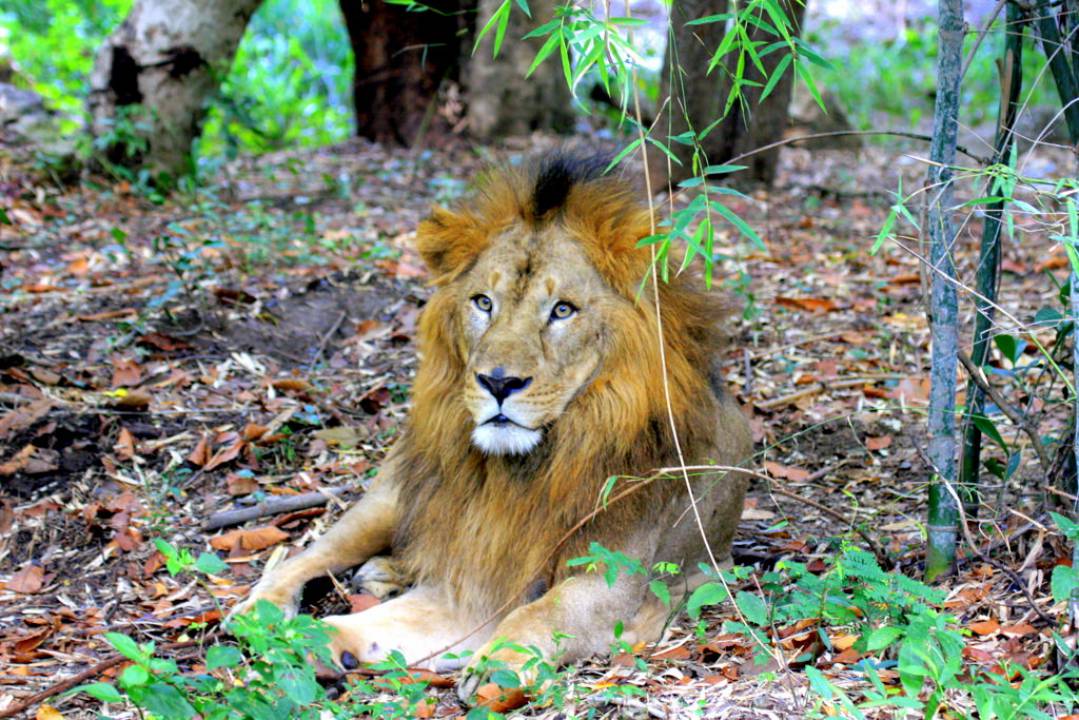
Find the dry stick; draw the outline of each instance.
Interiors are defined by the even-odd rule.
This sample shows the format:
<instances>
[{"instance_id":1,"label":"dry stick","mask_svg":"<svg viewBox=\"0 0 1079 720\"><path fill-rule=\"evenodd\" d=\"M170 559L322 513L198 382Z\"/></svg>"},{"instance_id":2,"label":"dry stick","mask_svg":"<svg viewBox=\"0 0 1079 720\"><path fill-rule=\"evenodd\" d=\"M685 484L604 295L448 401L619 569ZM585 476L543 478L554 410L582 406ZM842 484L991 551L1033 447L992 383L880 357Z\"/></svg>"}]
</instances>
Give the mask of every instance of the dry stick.
<instances>
[{"instance_id":1,"label":"dry stick","mask_svg":"<svg viewBox=\"0 0 1079 720\"><path fill-rule=\"evenodd\" d=\"M891 130L881 131L835 131L811 134L787 138L753 149L727 160L725 164L733 164L748 157L779 147L802 141L831 137L852 136L892 136L920 140L928 142L932 140L931 136L919 133ZM974 160L986 165L991 164L990 159L978 155L961 146L956 145L956 150Z\"/></svg>"},{"instance_id":2,"label":"dry stick","mask_svg":"<svg viewBox=\"0 0 1079 720\"><path fill-rule=\"evenodd\" d=\"M31 696L19 704L0 710L0 719L13 717L29 710L35 705L51 697L75 687L128 660L123 655L115 655L104 660L69 678L54 684L43 690ZM200 641L186 641L161 645L161 650L174 650L193 646L206 641L210 635Z\"/></svg>"},{"instance_id":3,"label":"dry stick","mask_svg":"<svg viewBox=\"0 0 1079 720\"><path fill-rule=\"evenodd\" d=\"M339 487L294 495L274 498L262 502L250 507L234 510L222 511L211 516L204 526L206 530L214 530L266 516L301 510L326 504L332 498L347 493L349 488Z\"/></svg>"},{"instance_id":4,"label":"dry stick","mask_svg":"<svg viewBox=\"0 0 1079 720\"><path fill-rule=\"evenodd\" d=\"M314 357L311 361L308 367L309 372L316 365L321 358L330 340L343 323L347 316L347 311L342 311L337 319L326 334L322 337L316 353Z\"/></svg>"},{"instance_id":5,"label":"dry stick","mask_svg":"<svg viewBox=\"0 0 1079 720\"><path fill-rule=\"evenodd\" d=\"M754 403L754 407L764 410L769 410L809 396L833 390L854 388L894 378L893 374L888 374L884 377L867 376L831 381L822 381L811 384L802 389L786 395Z\"/></svg>"},{"instance_id":6,"label":"dry stick","mask_svg":"<svg viewBox=\"0 0 1079 720\"><path fill-rule=\"evenodd\" d=\"M957 355L972 381L986 394L1009 419L1026 434L1031 441L1044 472L1048 472L1052 464L1047 452L1040 439L1037 429L1028 418L1002 398L998 392L990 385L982 369L976 366L966 352L960 350Z\"/></svg>"}]
</instances>

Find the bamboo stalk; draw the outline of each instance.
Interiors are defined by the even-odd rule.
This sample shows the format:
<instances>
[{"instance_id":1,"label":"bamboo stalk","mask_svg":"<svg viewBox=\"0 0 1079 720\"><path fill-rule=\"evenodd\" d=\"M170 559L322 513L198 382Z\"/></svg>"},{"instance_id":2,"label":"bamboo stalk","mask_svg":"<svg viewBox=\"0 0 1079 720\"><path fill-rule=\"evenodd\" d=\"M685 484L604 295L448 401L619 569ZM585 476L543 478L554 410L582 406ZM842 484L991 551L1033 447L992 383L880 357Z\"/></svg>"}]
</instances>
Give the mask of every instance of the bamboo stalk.
<instances>
[{"instance_id":1,"label":"bamboo stalk","mask_svg":"<svg viewBox=\"0 0 1079 720\"><path fill-rule=\"evenodd\" d=\"M931 580L950 570L954 565L958 535L959 507L954 494L946 488L956 480L955 404L957 379L958 315L955 270L951 249L956 234L948 209L952 206L952 167L956 154L962 46L965 28L962 0L938 0L939 46L937 73L937 89L928 181L933 193L928 199L928 228L930 244L930 260L934 268L931 293L931 382L929 412L929 461L933 465L929 494L926 576Z\"/></svg>"},{"instance_id":2,"label":"bamboo stalk","mask_svg":"<svg viewBox=\"0 0 1079 720\"><path fill-rule=\"evenodd\" d=\"M984 367L989 356L991 331L993 324L993 310L998 293L1001 257L1001 231L1004 203L1002 199L986 206L977 273L976 315L971 360L975 366ZM993 163L1007 162L1014 147L1014 128L1022 86L1022 51L1025 27L1022 10L1014 0L1008 0L1006 12L1006 41L1003 56L999 66L1001 91L1001 99L995 141ZM984 413L984 393L977 384L969 389L964 424L964 432L960 479L960 488L968 514L972 514L977 505L982 434L972 419ZM991 195L997 195L991 180L986 191Z\"/></svg>"}]
</instances>

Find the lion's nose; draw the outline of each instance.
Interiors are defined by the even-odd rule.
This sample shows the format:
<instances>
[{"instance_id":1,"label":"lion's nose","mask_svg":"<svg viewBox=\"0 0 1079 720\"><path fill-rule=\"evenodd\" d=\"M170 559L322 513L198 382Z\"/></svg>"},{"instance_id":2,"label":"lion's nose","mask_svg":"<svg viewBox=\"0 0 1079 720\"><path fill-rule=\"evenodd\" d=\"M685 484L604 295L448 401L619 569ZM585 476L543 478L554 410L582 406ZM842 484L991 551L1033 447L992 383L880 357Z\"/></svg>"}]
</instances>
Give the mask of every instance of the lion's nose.
<instances>
[{"instance_id":1,"label":"lion's nose","mask_svg":"<svg viewBox=\"0 0 1079 720\"><path fill-rule=\"evenodd\" d=\"M497 402L501 403L512 394L528 387L532 381L531 377L525 378L506 376L496 372L492 375L480 374L476 375L477 382L492 395Z\"/></svg>"}]
</instances>

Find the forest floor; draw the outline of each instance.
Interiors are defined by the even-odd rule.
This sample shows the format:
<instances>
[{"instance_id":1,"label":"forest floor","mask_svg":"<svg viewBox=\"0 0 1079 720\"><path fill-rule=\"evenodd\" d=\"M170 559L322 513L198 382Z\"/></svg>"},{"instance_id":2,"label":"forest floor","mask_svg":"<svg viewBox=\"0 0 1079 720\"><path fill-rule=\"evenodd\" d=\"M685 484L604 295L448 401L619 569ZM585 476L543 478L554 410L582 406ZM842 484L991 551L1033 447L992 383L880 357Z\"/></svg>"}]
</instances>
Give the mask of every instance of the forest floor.
<instances>
[{"instance_id":1,"label":"forest floor","mask_svg":"<svg viewBox=\"0 0 1079 720\"><path fill-rule=\"evenodd\" d=\"M428 293L421 263L410 245L417 222L431 205L458 197L483 164L470 149L404 154L353 141L345 146L237 161L197 191L163 200L107 177L62 184L10 147L0 155L0 535L0 714L113 656L101 633L114 630L164 646L214 631L225 608L243 595L268 560L303 546L332 522L373 473L408 409L417 316ZM836 537L864 546L866 534L907 574L920 576L924 556L925 438L929 336L922 298L926 277L916 240L869 255L899 182L914 189L923 177L922 150L784 151L777 189L731 200L730 206L760 232L769 252L756 251L732 232L716 241L730 257L721 267L737 308L752 302L751 318L732 317L727 379L748 409L768 483L754 482L734 551L736 562L763 570L786 558L820 569L837 550ZM835 634L826 647L813 626L782 628L786 666L753 664L751 642L721 629L734 611L727 605L710 610L702 633L683 614L656 648L583 663L572 672L579 705L603 716L794 717L822 707L802 669L808 662L855 697L867 686L849 639ZM1048 470L1039 466L1026 438L1002 420L1009 448L1028 448L1010 482L986 486L987 506L970 530L995 563L965 551L957 574L945 580L946 606L971 631L964 657L991 667L1006 661L1033 668L1051 660L1049 573L1070 554L1044 514ZM1046 273L1063 279L1068 261L1044 244L1007 244L1001 305L1025 323L1058 296ZM210 531L204 527L213 514L284 496L343 488L331 503ZM230 568L207 587L167 573L155 537L195 552L217 551ZM93 717L101 705L90 697L55 694L45 700L67 718ZM963 226L957 251L961 277L970 279L981 225L977 219ZM464 713L452 690L434 688L437 718ZM1042 433L1060 436L1065 419L1060 412L1044 412ZM172 653L184 668L198 662L198 647L183 646ZM613 684L638 686L643 693L615 698L600 692ZM315 610L362 601L345 590L343 599L330 593ZM122 666L112 664L88 680L114 678ZM553 716L556 710L528 706L526 715ZM1046 153L1033 162L1068 162ZM44 717L36 702L23 715ZM133 715L114 704L112 717Z\"/></svg>"}]
</instances>

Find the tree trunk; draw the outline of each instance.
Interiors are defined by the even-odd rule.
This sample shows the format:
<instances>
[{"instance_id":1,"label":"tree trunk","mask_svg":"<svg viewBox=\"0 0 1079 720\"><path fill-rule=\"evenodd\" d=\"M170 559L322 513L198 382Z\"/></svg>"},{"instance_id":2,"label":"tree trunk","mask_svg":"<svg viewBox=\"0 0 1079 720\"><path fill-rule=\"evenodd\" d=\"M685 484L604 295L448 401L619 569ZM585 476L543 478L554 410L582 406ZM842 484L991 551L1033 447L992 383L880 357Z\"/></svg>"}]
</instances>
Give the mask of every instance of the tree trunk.
<instances>
[{"instance_id":1,"label":"tree trunk","mask_svg":"<svg viewBox=\"0 0 1079 720\"><path fill-rule=\"evenodd\" d=\"M571 94L566 84L561 65L555 57L543 62L526 81L525 75L545 38L520 39L532 29L548 21L554 16L555 1L551 0L532 0L529 4L531 20L516 8L512 8L505 39L497 58L491 57L495 32L488 33L469 61L468 82L468 125L473 136L482 140L505 136L526 135L533 131L544 130L564 133L572 130L574 123ZM479 0L477 32L501 5L501 0Z\"/></svg>"},{"instance_id":2,"label":"tree trunk","mask_svg":"<svg viewBox=\"0 0 1079 720\"><path fill-rule=\"evenodd\" d=\"M956 484L956 452L955 413L958 336L958 319L955 271L951 250L955 239L955 229L951 219L953 166L956 153L962 44L964 35L963 0L939 0L939 48L937 74L937 92L930 157L932 164L928 173L928 216L932 286L931 293L931 386L928 416L929 434L928 456L932 464L929 496L926 577L931 580L950 570L954 564L958 535L959 505Z\"/></svg>"},{"instance_id":3,"label":"tree trunk","mask_svg":"<svg viewBox=\"0 0 1079 720\"><path fill-rule=\"evenodd\" d=\"M726 69L706 74L712 55L723 39L725 23L721 22L692 26L685 25L690 20L728 11L728 0L675 0L671 11L673 44L669 46L661 78L661 98L671 97L659 127L675 137L690 130L698 135L722 116L735 71L736 52L725 57ZM787 126L794 72L789 66L764 102L759 102L766 82L752 62L746 61L743 78L760 84L742 87L742 101L733 105L725 118L699 141L709 164L720 164L733 157L779 140ZM737 181L751 181L770 184L774 181L779 150L775 149L746 158L747 171L729 177ZM670 146L683 165L673 168L673 181L692 176L693 147L673 141ZM781 0L782 7L790 19L795 35L800 34L807 6L797 0ZM769 78L787 51L780 48L760 58ZM777 36L752 25L749 35L752 41L768 44L777 40Z\"/></svg>"},{"instance_id":4,"label":"tree trunk","mask_svg":"<svg viewBox=\"0 0 1079 720\"><path fill-rule=\"evenodd\" d=\"M142 165L174 175L186 169L193 141L198 135L206 101L217 87L217 75L228 70L250 18L262 0L137 0L129 15L98 51L90 81L89 108L92 135L102 141L110 161Z\"/></svg>"},{"instance_id":5,"label":"tree trunk","mask_svg":"<svg viewBox=\"0 0 1079 720\"><path fill-rule=\"evenodd\" d=\"M986 206L977 273L977 289L975 325L971 359L979 367L985 366L989 358L995 304L998 292L1001 260L1001 230L1003 222L1004 200L999 198ZM1002 60L999 65L1001 90L1001 97L993 163L1008 163L1015 142L1014 127L1021 101L1022 77L1022 52L1025 29L1023 13L1017 2L1007 2L1006 23L1008 31ZM977 385L968 384L959 487L964 491L964 504L970 510L976 509L981 465L981 432L972 419L984 414L984 394ZM986 195L996 195L994 181L990 180L986 189Z\"/></svg>"},{"instance_id":6,"label":"tree trunk","mask_svg":"<svg viewBox=\"0 0 1079 720\"><path fill-rule=\"evenodd\" d=\"M435 114L438 91L445 81L460 81L463 54L470 49L472 12L463 12L475 7L472 0L434 0L425 4L431 9L420 12L409 12L404 6L387 3L383 0L339 0L355 56L353 87L357 134L372 141L409 146L436 124L448 131L448 123Z\"/></svg>"}]
</instances>

